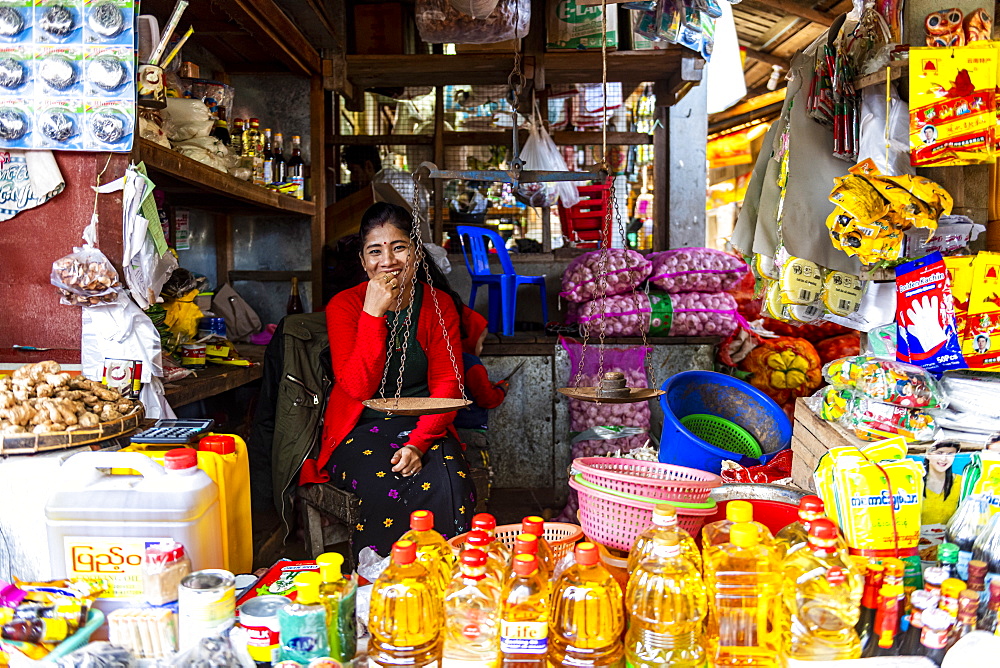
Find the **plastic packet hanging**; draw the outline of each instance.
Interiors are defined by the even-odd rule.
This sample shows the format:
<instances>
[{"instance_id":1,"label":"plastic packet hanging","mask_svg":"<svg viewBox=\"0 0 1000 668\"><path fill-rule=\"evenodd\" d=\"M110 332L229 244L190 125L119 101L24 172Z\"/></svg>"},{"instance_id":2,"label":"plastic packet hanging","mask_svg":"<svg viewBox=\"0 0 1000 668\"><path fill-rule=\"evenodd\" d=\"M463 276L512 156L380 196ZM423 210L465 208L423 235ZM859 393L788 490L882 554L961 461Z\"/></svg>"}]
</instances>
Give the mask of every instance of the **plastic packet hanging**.
<instances>
[{"instance_id":1,"label":"plastic packet hanging","mask_svg":"<svg viewBox=\"0 0 1000 668\"><path fill-rule=\"evenodd\" d=\"M80 47L72 46L66 46L57 48L49 47L39 50L36 55L36 75L38 80L36 86L41 85L39 92L51 97L82 97L85 93L83 82L83 51Z\"/></svg>"},{"instance_id":2,"label":"plastic packet hanging","mask_svg":"<svg viewBox=\"0 0 1000 668\"><path fill-rule=\"evenodd\" d=\"M985 231L985 227L973 222L971 218L961 215L940 216L937 227L932 236L928 239L927 231L918 229L908 230L905 235L905 242L906 254L911 257L921 256L934 252L939 252L947 256L960 252L967 248L969 244L977 239L979 235Z\"/></svg>"},{"instance_id":3,"label":"plastic packet hanging","mask_svg":"<svg viewBox=\"0 0 1000 668\"><path fill-rule=\"evenodd\" d=\"M896 267L897 311L897 359L917 365L937 373L946 370L966 367L958 337L956 320L948 274L945 264L940 253L935 253Z\"/></svg>"},{"instance_id":4,"label":"plastic packet hanging","mask_svg":"<svg viewBox=\"0 0 1000 668\"><path fill-rule=\"evenodd\" d=\"M13 45L11 46L0 47L0 91L5 95L31 96L33 92L35 79L34 72L34 59L31 47L24 45Z\"/></svg>"},{"instance_id":5,"label":"plastic packet hanging","mask_svg":"<svg viewBox=\"0 0 1000 668\"><path fill-rule=\"evenodd\" d=\"M823 367L823 378L835 388L854 388L874 400L899 406L920 408L945 407L947 403L943 392L934 377L923 368L891 360L862 355L842 358L829 363Z\"/></svg>"},{"instance_id":6,"label":"plastic packet hanging","mask_svg":"<svg viewBox=\"0 0 1000 668\"><path fill-rule=\"evenodd\" d=\"M0 105L0 148L11 149L31 148L33 144L34 110L31 100L24 98L6 98Z\"/></svg>"},{"instance_id":7,"label":"plastic packet hanging","mask_svg":"<svg viewBox=\"0 0 1000 668\"><path fill-rule=\"evenodd\" d=\"M119 101L93 101L84 109L84 124L92 144L107 150L123 150L131 144L131 137L135 123L134 118L134 107Z\"/></svg>"},{"instance_id":8,"label":"plastic packet hanging","mask_svg":"<svg viewBox=\"0 0 1000 668\"><path fill-rule=\"evenodd\" d=\"M76 148L81 148L83 144L83 106L79 100L62 100L52 99L43 107L37 110L35 119L36 137L35 146L41 148L50 148L56 150Z\"/></svg>"},{"instance_id":9,"label":"plastic packet hanging","mask_svg":"<svg viewBox=\"0 0 1000 668\"><path fill-rule=\"evenodd\" d=\"M554 164L552 160L553 156L544 145L545 140L552 141L543 127L539 127L541 119L535 116L539 123L532 123L528 138L523 147L521 154L525 170L561 171L565 169L565 164L561 161ZM550 207L556 203L558 196L553 184L541 182L519 184L515 192L515 198L526 205L534 207Z\"/></svg>"},{"instance_id":10,"label":"plastic packet hanging","mask_svg":"<svg viewBox=\"0 0 1000 668\"><path fill-rule=\"evenodd\" d=\"M858 277L845 272L835 271L830 271L826 276L823 283L822 301L827 311L836 315L846 317L858 311L864 294L865 283Z\"/></svg>"},{"instance_id":11,"label":"plastic packet hanging","mask_svg":"<svg viewBox=\"0 0 1000 668\"><path fill-rule=\"evenodd\" d=\"M34 23L33 0L4 0L0 5L0 42L7 43L15 43L30 42L32 37L32 28Z\"/></svg>"},{"instance_id":12,"label":"plastic packet hanging","mask_svg":"<svg viewBox=\"0 0 1000 668\"><path fill-rule=\"evenodd\" d=\"M60 303L70 305L91 306L116 302L121 288L118 274L108 258L97 248L85 246L55 261L52 266L50 281L59 291L62 296Z\"/></svg>"},{"instance_id":13,"label":"plastic packet hanging","mask_svg":"<svg viewBox=\"0 0 1000 668\"><path fill-rule=\"evenodd\" d=\"M58 44L80 41L79 36L83 28L83 19L81 15L81 3L71 2L64 0L37 0L34 15L36 38L36 42Z\"/></svg>"},{"instance_id":14,"label":"plastic packet hanging","mask_svg":"<svg viewBox=\"0 0 1000 668\"><path fill-rule=\"evenodd\" d=\"M823 270L819 265L806 259L788 256L781 264L779 271L780 301L785 304L810 304L821 297L823 285Z\"/></svg>"},{"instance_id":15,"label":"plastic packet hanging","mask_svg":"<svg viewBox=\"0 0 1000 668\"><path fill-rule=\"evenodd\" d=\"M129 45L133 43L134 6L140 4L131 0L100 0L92 1L88 0L84 9L84 43L91 44L108 44Z\"/></svg>"}]
</instances>

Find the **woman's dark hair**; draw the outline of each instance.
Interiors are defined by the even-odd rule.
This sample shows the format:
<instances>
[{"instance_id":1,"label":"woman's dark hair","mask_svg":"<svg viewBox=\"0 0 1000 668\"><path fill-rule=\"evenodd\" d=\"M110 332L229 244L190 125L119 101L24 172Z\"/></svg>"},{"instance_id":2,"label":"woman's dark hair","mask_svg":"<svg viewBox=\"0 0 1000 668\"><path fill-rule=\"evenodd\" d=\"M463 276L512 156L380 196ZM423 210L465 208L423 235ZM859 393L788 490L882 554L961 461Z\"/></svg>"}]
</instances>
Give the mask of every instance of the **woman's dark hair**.
<instances>
[{"instance_id":1,"label":"woman's dark hair","mask_svg":"<svg viewBox=\"0 0 1000 668\"><path fill-rule=\"evenodd\" d=\"M928 455L935 454L938 449L943 448L951 448L955 450L956 454L961 450L960 443L954 440L945 440L934 444L927 452ZM947 499L950 495L954 481L954 476L952 468L950 467L945 473L945 478L942 490L942 498ZM930 462L929 458L925 456L924 462L925 476L929 473L930 466ZM924 497L927 497L927 487L925 484L924 491Z\"/></svg>"},{"instance_id":2,"label":"woman's dark hair","mask_svg":"<svg viewBox=\"0 0 1000 668\"><path fill-rule=\"evenodd\" d=\"M408 210L398 205L384 202L377 202L369 207L362 216L359 232L361 243L360 247L363 254L366 238L373 230L386 225L390 225L411 237L413 229L413 216ZM433 283L433 287L446 293L453 301L460 322L460 335L462 339L466 338L467 334L462 316L464 303L460 296L452 289L446 277L429 254L423 251L425 261L417 266L417 280L426 283Z\"/></svg>"}]
</instances>

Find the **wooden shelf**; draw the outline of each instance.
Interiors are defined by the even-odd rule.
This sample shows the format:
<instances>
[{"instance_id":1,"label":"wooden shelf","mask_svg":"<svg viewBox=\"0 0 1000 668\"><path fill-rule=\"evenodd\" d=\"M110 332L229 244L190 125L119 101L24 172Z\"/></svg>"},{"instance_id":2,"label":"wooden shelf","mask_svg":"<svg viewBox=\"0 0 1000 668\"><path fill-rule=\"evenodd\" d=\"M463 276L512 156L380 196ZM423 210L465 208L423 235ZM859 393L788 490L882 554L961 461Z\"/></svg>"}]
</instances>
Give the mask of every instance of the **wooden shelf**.
<instances>
[{"instance_id":1,"label":"wooden shelf","mask_svg":"<svg viewBox=\"0 0 1000 668\"><path fill-rule=\"evenodd\" d=\"M886 84L887 74L886 69L882 69L877 72L854 79L854 85L855 89L859 90L867 87ZM890 62L888 75L893 80L899 79L908 75L908 59Z\"/></svg>"},{"instance_id":2,"label":"wooden shelf","mask_svg":"<svg viewBox=\"0 0 1000 668\"><path fill-rule=\"evenodd\" d=\"M151 141L139 138L133 150L133 161L143 161L157 183L156 174L166 175L178 181L195 186L198 191L230 200L251 205L255 208L275 213L295 214L313 216L316 208L313 202L299 200L235 178Z\"/></svg>"},{"instance_id":3,"label":"wooden shelf","mask_svg":"<svg viewBox=\"0 0 1000 668\"><path fill-rule=\"evenodd\" d=\"M262 377L263 373L262 363L264 356L265 346L256 346L248 344L237 344L237 348L243 357L255 363L249 367L241 367L209 364L205 369L196 370L195 375L164 385L164 393L171 406L175 409L222 393L250 383Z\"/></svg>"},{"instance_id":4,"label":"wooden shelf","mask_svg":"<svg viewBox=\"0 0 1000 668\"><path fill-rule=\"evenodd\" d=\"M505 54L460 54L452 55L347 55L346 60L347 78L358 88L476 84L481 85L501 85L506 83L513 66L513 56ZM681 69L681 61L685 59L702 61L699 55L683 47L676 46L668 49L644 51L616 51L608 54L607 73L608 81L636 83L669 79ZM601 56L599 51L568 51L546 53L538 58L544 65L546 84L600 83L602 77ZM525 74L530 78L536 65L536 57L529 56L524 59Z\"/></svg>"}]
</instances>

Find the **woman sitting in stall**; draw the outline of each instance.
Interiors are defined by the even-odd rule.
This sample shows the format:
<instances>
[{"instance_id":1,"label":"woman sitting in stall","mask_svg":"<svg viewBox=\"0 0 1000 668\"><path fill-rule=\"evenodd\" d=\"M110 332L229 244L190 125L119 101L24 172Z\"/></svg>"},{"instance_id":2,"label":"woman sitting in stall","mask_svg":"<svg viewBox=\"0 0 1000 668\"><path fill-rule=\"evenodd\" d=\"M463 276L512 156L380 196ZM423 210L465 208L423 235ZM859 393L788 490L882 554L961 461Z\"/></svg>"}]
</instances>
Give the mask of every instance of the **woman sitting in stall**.
<instances>
[{"instance_id":1,"label":"woman sitting in stall","mask_svg":"<svg viewBox=\"0 0 1000 668\"><path fill-rule=\"evenodd\" d=\"M403 207L379 202L365 212L360 227L362 262L370 280L336 295L326 309L334 382L327 406L319 456L304 463L299 484L327 481L360 497L361 522L356 526L351 547L355 560L363 547L370 547L383 556L389 555L392 543L408 530L410 512L421 509L433 511L436 530L449 537L469 530L476 496L466 460L452 424L455 413L416 417L392 416L365 407L361 402L381 396L394 397L401 373L401 397L460 398L461 329L455 297L431 259L418 265L417 250L411 238L412 217ZM436 288L426 285L428 270ZM406 317L412 301L412 319Z\"/></svg>"},{"instance_id":2,"label":"woman sitting in stall","mask_svg":"<svg viewBox=\"0 0 1000 668\"><path fill-rule=\"evenodd\" d=\"M958 507L962 484L962 476L954 474L952 470L955 456L960 451L960 444L953 440L942 440L931 446L925 456L924 496L921 515L921 523L925 525L934 524L946 524Z\"/></svg>"}]
</instances>

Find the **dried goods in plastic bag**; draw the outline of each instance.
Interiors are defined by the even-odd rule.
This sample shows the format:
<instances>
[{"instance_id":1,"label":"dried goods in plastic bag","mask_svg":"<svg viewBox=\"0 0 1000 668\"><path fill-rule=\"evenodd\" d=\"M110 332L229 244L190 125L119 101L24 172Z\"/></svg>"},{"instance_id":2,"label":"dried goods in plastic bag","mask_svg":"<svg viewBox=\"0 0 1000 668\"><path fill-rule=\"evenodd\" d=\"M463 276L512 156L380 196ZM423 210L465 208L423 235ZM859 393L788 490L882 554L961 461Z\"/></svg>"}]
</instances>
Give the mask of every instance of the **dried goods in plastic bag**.
<instances>
[{"instance_id":1,"label":"dried goods in plastic bag","mask_svg":"<svg viewBox=\"0 0 1000 668\"><path fill-rule=\"evenodd\" d=\"M925 369L896 361L861 355L836 360L823 367L823 375L826 381L836 388L855 388L874 400L899 406L921 408L943 407L947 405L947 400L937 381Z\"/></svg>"},{"instance_id":2,"label":"dried goods in plastic bag","mask_svg":"<svg viewBox=\"0 0 1000 668\"><path fill-rule=\"evenodd\" d=\"M51 283L58 289L61 295L60 303L70 305L91 306L116 302L121 291L121 285L118 274L108 258L97 247L85 246L53 262L50 278Z\"/></svg>"},{"instance_id":3,"label":"dried goods in plastic bag","mask_svg":"<svg viewBox=\"0 0 1000 668\"><path fill-rule=\"evenodd\" d=\"M648 259L653 263L649 282L669 293L692 292L717 292L731 290L738 285L748 270L747 266L740 258L714 249L693 247L666 251L651 254Z\"/></svg>"},{"instance_id":4,"label":"dried goods in plastic bag","mask_svg":"<svg viewBox=\"0 0 1000 668\"><path fill-rule=\"evenodd\" d=\"M527 34L531 16L531 0L500 0L486 18L476 18L460 11L448 0L417 0L415 10L416 23L422 40L429 43L486 44L521 38Z\"/></svg>"},{"instance_id":5,"label":"dried goods in plastic bag","mask_svg":"<svg viewBox=\"0 0 1000 668\"><path fill-rule=\"evenodd\" d=\"M650 274L653 265L637 251L617 249L590 251L572 261L563 274L560 296L572 302L581 303L591 301L602 295L615 295L633 292Z\"/></svg>"}]
</instances>

